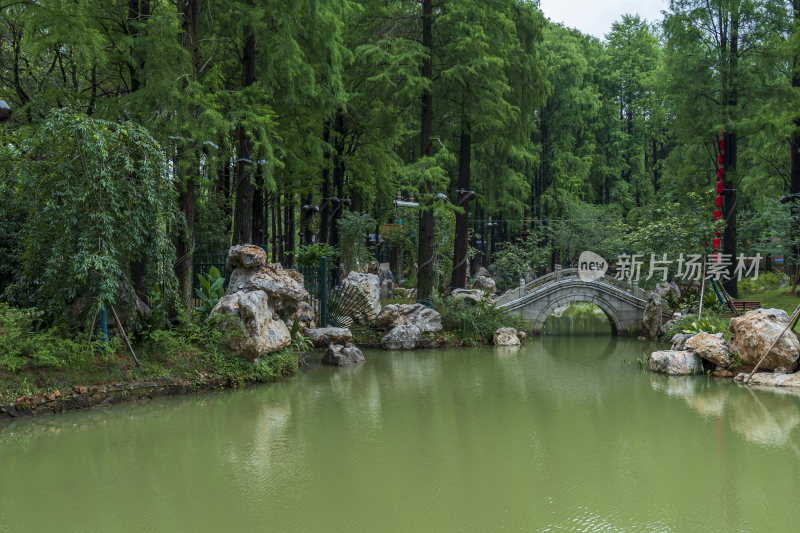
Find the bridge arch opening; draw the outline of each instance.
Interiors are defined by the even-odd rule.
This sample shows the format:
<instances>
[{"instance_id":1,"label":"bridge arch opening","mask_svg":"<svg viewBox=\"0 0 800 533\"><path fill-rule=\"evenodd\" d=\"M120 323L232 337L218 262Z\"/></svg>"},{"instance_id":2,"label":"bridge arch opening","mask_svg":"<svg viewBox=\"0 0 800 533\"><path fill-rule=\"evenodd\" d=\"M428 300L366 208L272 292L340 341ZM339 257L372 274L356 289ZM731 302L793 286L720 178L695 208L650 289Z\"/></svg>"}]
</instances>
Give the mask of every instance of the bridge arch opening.
<instances>
[{"instance_id":1,"label":"bridge arch opening","mask_svg":"<svg viewBox=\"0 0 800 533\"><path fill-rule=\"evenodd\" d=\"M616 336L625 330L623 321L616 309L608 303L598 298L588 298L581 295L567 295L560 298L556 299L550 301L549 305L542 308L538 316L533 320L534 324L534 333L541 333L543 330L548 317L554 313L557 309L576 303L587 303L592 304L601 309L607 318L611 329L611 334Z\"/></svg>"},{"instance_id":2,"label":"bridge arch opening","mask_svg":"<svg viewBox=\"0 0 800 533\"><path fill-rule=\"evenodd\" d=\"M605 312L594 303L586 302L572 303L566 306L558 308L545 318L543 334L559 336L592 335L610 336L612 338L616 338L613 334L614 324Z\"/></svg>"}]
</instances>

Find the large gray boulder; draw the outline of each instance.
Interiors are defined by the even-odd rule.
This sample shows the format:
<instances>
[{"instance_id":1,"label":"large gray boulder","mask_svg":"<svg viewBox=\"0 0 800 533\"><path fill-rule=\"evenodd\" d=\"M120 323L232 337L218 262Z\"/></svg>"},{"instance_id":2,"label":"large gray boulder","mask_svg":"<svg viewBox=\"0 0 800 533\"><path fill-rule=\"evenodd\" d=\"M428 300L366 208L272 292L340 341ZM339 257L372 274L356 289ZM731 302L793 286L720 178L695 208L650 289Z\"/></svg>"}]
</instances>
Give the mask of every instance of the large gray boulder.
<instances>
[{"instance_id":1,"label":"large gray boulder","mask_svg":"<svg viewBox=\"0 0 800 533\"><path fill-rule=\"evenodd\" d=\"M507 327L502 327L497 329L493 336L493 344L497 346L520 346L521 341L515 328Z\"/></svg>"},{"instance_id":2,"label":"large gray boulder","mask_svg":"<svg viewBox=\"0 0 800 533\"><path fill-rule=\"evenodd\" d=\"M784 329L790 320L785 311L778 309L757 309L749 312L742 316L730 319L729 328L734 335L731 345L731 351L738 353L746 364L755 365L761 358ZM800 342L795 334L791 331L787 331L766 357L760 367L764 370L783 368L791 372L797 368L800 355Z\"/></svg>"},{"instance_id":3,"label":"large gray boulder","mask_svg":"<svg viewBox=\"0 0 800 533\"><path fill-rule=\"evenodd\" d=\"M300 303L307 300L309 295L304 286L303 276L295 269L284 269L278 264L268 264L252 268L237 266L231 274L226 294L230 295L242 291L246 292L259 291L267 294L272 308L283 320L289 319L300 308Z\"/></svg>"},{"instance_id":4,"label":"large gray boulder","mask_svg":"<svg viewBox=\"0 0 800 533\"><path fill-rule=\"evenodd\" d=\"M335 344L330 346L325 352L321 361L322 364L334 366L351 366L365 362L366 360L359 348L352 344L345 344L347 345Z\"/></svg>"},{"instance_id":5,"label":"large gray boulder","mask_svg":"<svg viewBox=\"0 0 800 533\"><path fill-rule=\"evenodd\" d=\"M479 289L454 289L451 293L452 297L457 300L463 300L471 304L477 304L483 299L485 295L483 291Z\"/></svg>"},{"instance_id":6,"label":"large gray boulder","mask_svg":"<svg viewBox=\"0 0 800 533\"><path fill-rule=\"evenodd\" d=\"M299 302L297 310L291 316L287 322L287 326L291 327L289 321L293 324L299 321L299 326L300 330L315 328L316 324L316 313L314 307L306 301Z\"/></svg>"},{"instance_id":7,"label":"large gray boulder","mask_svg":"<svg viewBox=\"0 0 800 533\"><path fill-rule=\"evenodd\" d=\"M231 330L232 323L224 324L225 331L233 334L226 337L226 343L230 349L246 358L253 360L267 354L278 351L288 346L291 342L290 332L284 322L276 317L269 305L269 296L263 291L240 291L222 297L212 311L212 314L224 314L240 318L238 324L240 331Z\"/></svg>"},{"instance_id":8,"label":"large gray boulder","mask_svg":"<svg viewBox=\"0 0 800 533\"><path fill-rule=\"evenodd\" d=\"M343 288L353 290L356 295L356 306L368 309L376 315L380 312L380 284L378 275L351 271L348 275L342 282Z\"/></svg>"},{"instance_id":9,"label":"large gray boulder","mask_svg":"<svg viewBox=\"0 0 800 533\"><path fill-rule=\"evenodd\" d=\"M712 334L701 332L688 339L685 343L685 349L693 352L701 358L711 362L720 367L727 368L731 365L730 351L724 341L722 333Z\"/></svg>"},{"instance_id":10,"label":"large gray boulder","mask_svg":"<svg viewBox=\"0 0 800 533\"><path fill-rule=\"evenodd\" d=\"M346 328L328 327L322 328L307 329L303 331L303 335L309 339L315 347L327 347L330 345L346 345L350 343L352 339L352 334L350 330Z\"/></svg>"},{"instance_id":11,"label":"large gray boulder","mask_svg":"<svg viewBox=\"0 0 800 533\"><path fill-rule=\"evenodd\" d=\"M265 265L267 260L266 252L260 247L254 245L246 244L244 245L236 245L231 247L228 252L226 263L226 270L232 270L237 267L250 268L256 268Z\"/></svg>"},{"instance_id":12,"label":"large gray boulder","mask_svg":"<svg viewBox=\"0 0 800 533\"><path fill-rule=\"evenodd\" d=\"M421 342L421 332L418 327L410 325L402 325L395 327L384 336L381 341L382 348L388 350L412 350Z\"/></svg>"},{"instance_id":13,"label":"large gray boulder","mask_svg":"<svg viewBox=\"0 0 800 533\"><path fill-rule=\"evenodd\" d=\"M482 291L487 295L495 295L496 285L494 279L486 276L480 276L479 274L471 284L472 289L478 289Z\"/></svg>"},{"instance_id":14,"label":"large gray boulder","mask_svg":"<svg viewBox=\"0 0 800 533\"><path fill-rule=\"evenodd\" d=\"M671 348L674 351L681 351L685 350L686 342L696 334L690 333L678 333L673 336L671 340L672 345Z\"/></svg>"},{"instance_id":15,"label":"large gray boulder","mask_svg":"<svg viewBox=\"0 0 800 533\"><path fill-rule=\"evenodd\" d=\"M378 316L378 326L383 329L390 330L396 326L411 325L418 327L421 332L439 332L442 328L441 317L439 313L433 309L431 309L422 304L390 304L382 308Z\"/></svg>"},{"instance_id":16,"label":"large gray boulder","mask_svg":"<svg viewBox=\"0 0 800 533\"><path fill-rule=\"evenodd\" d=\"M673 282L662 282L657 283L655 289L654 287L654 292L658 294L661 298L665 300L670 293L676 300L680 297L680 290L678 286Z\"/></svg>"},{"instance_id":17,"label":"large gray boulder","mask_svg":"<svg viewBox=\"0 0 800 533\"><path fill-rule=\"evenodd\" d=\"M679 375L702 374L703 370L701 361L692 351L678 351L666 350L664 351L656 351L651 354L649 366L650 370L671 375Z\"/></svg>"}]
</instances>

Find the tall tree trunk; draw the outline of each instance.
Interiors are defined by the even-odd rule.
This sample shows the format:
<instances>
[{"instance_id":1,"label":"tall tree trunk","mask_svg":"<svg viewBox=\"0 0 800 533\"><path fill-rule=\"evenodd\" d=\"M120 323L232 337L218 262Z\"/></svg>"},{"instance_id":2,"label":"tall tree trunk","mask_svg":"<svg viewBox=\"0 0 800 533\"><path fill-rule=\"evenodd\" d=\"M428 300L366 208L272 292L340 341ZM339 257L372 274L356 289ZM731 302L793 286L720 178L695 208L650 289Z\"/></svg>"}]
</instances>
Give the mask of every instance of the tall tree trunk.
<instances>
[{"instance_id":1,"label":"tall tree trunk","mask_svg":"<svg viewBox=\"0 0 800 533\"><path fill-rule=\"evenodd\" d=\"M333 126L335 151L333 154L333 184L336 196L341 201L333 207L330 232L332 245L336 246L340 246L340 238L338 222L341 218L343 212L345 167L344 158L344 114L338 111L334 120L334 128Z\"/></svg>"},{"instance_id":2,"label":"tall tree trunk","mask_svg":"<svg viewBox=\"0 0 800 533\"><path fill-rule=\"evenodd\" d=\"M265 203L266 193L264 185L263 174L264 171L263 166L259 166L256 171L257 177L257 185L254 192L253 219L253 244L263 245L267 236L265 220Z\"/></svg>"},{"instance_id":3,"label":"tall tree trunk","mask_svg":"<svg viewBox=\"0 0 800 533\"><path fill-rule=\"evenodd\" d=\"M175 272L178 282L179 296L187 310L191 310L192 302L193 268L194 230L195 206L195 181L196 167L189 161L184 161L185 150L178 150L176 157L176 168L182 176L178 184L178 198L179 208L184 217L185 225L179 227L176 243L176 256L178 261L175 267ZM188 54L192 67L192 79L196 81L199 75L199 35L201 0L181 0L180 8L183 15L183 21L181 35L181 44ZM200 113L196 106L191 106L190 113L194 118Z\"/></svg>"},{"instance_id":4,"label":"tall tree trunk","mask_svg":"<svg viewBox=\"0 0 800 533\"><path fill-rule=\"evenodd\" d=\"M132 60L129 65L130 85L131 92L136 92L145 85L144 71L145 63L145 57L137 47L137 38L141 35L140 31L149 18L151 13L150 6L150 0L128 0L128 15L126 32L134 38L133 43Z\"/></svg>"},{"instance_id":5,"label":"tall tree trunk","mask_svg":"<svg viewBox=\"0 0 800 533\"><path fill-rule=\"evenodd\" d=\"M285 262L284 237L283 210L283 196L279 193L276 197L276 204L275 213L277 221L277 235L276 242L278 246L277 252L278 262L282 264Z\"/></svg>"},{"instance_id":6,"label":"tall tree trunk","mask_svg":"<svg viewBox=\"0 0 800 533\"><path fill-rule=\"evenodd\" d=\"M329 234L330 228L330 213L331 209L330 194L330 169L329 165L331 156L330 150L326 149L323 157L322 180L321 190L322 194L320 214L320 229L319 242L323 243L330 244L330 238ZM326 120L323 133L323 141L328 144L330 140L330 125Z\"/></svg>"},{"instance_id":7,"label":"tall tree trunk","mask_svg":"<svg viewBox=\"0 0 800 533\"><path fill-rule=\"evenodd\" d=\"M127 32L132 38L131 60L129 64L130 88L131 92L136 92L145 86L146 79L144 73L145 65L145 57L142 53L139 40L150 15L150 5L149 0L128 0ZM146 270L144 257L139 257L131 262L130 267L131 279L134 289L144 301L149 303L149 297L145 283Z\"/></svg>"},{"instance_id":8,"label":"tall tree trunk","mask_svg":"<svg viewBox=\"0 0 800 533\"><path fill-rule=\"evenodd\" d=\"M252 215L254 195L253 174L254 169L253 154L254 145L253 140L244 127L239 126L239 138L235 201L233 238L234 244L250 243L252 239ZM255 82L255 37L252 28L247 27L242 62L242 87L247 88Z\"/></svg>"},{"instance_id":9,"label":"tall tree trunk","mask_svg":"<svg viewBox=\"0 0 800 533\"><path fill-rule=\"evenodd\" d=\"M469 200L472 194L468 192L471 185L471 136L470 125L468 121L463 121L460 139L458 178L458 189L462 192L458 192L458 206L462 208L465 212L456 214L453 265L451 280L451 287L466 288L467 278L469 211Z\"/></svg>"},{"instance_id":10,"label":"tall tree trunk","mask_svg":"<svg viewBox=\"0 0 800 533\"><path fill-rule=\"evenodd\" d=\"M724 216L726 223L723 235L723 254L731 256L731 264L728 270L729 279L723 284L726 291L734 298L738 297L737 281L733 273L736 263L737 242L736 219L737 204L736 193L737 171L737 136L735 131L724 131L724 155L723 159L725 188L723 196ZM737 86L738 82L737 69L738 64L739 14L735 8L731 11L730 38L728 53L728 78L727 97L724 103L726 108L725 118L728 119L728 110L734 110L738 102L738 93Z\"/></svg>"},{"instance_id":11,"label":"tall tree trunk","mask_svg":"<svg viewBox=\"0 0 800 533\"><path fill-rule=\"evenodd\" d=\"M425 299L429 298L434 288L434 252L433 248L434 232L434 215L432 206L426 198L421 198L420 205L418 240L418 264L417 299ZM432 59L433 47L432 24L432 0L423 0L422 19L422 43L425 54L422 64L422 76L431 84L433 80L433 68ZM421 115L420 158L432 155L431 141L433 126L433 105L431 89L429 84L423 91L421 98ZM424 183L421 192L429 197L433 192L429 183Z\"/></svg>"},{"instance_id":12,"label":"tall tree trunk","mask_svg":"<svg viewBox=\"0 0 800 533\"><path fill-rule=\"evenodd\" d=\"M288 266L294 266L295 237L295 219L294 194L291 193L286 196L285 219L285 264Z\"/></svg>"},{"instance_id":13,"label":"tall tree trunk","mask_svg":"<svg viewBox=\"0 0 800 533\"><path fill-rule=\"evenodd\" d=\"M303 206L311 206L313 199L311 193L308 193L302 196L301 201L300 222L302 234L302 244L307 245L311 244L313 239L313 233L311 230L311 224L313 215L313 211L304 209Z\"/></svg>"},{"instance_id":14,"label":"tall tree trunk","mask_svg":"<svg viewBox=\"0 0 800 533\"><path fill-rule=\"evenodd\" d=\"M652 170L653 182L652 182L654 190L657 194L660 188L660 172L658 163L659 151L658 153L657 142L654 135L652 138Z\"/></svg>"},{"instance_id":15,"label":"tall tree trunk","mask_svg":"<svg viewBox=\"0 0 800 533\"><path fill-rule=\"evenodd\" d=\"M279 262L277 241L278 237L277 220L277 192L270 193L270 200L271 232L271 262L275 263Z\"/></svg>"},{"instance_id":16,"label":"tall tree trunk","mask_svg":"<svg viewBox=\"0 0 800 533\"><path fill-rule=\"evenodd\" d=\"M796 116L793 121L794 128L790 137L790 194L800 194L800 116ZM800 200L791 201L792 223L791 235L792 259L794 268L793 277L793 293L800 278ZM795 48L792 58L792 65L791 84L795 91L800 90L800 50ZM800 31L800 0L792 0L793 16L793 33Z\"/></svg>"},{"instance_id":17,"label":"tall tree trunk","mask_svg":"<svg viewBox=\"0 0 800 533\"><path fill-rule=\"evenodd\" d=\"M192 299L193 271L194 230L195 208L195 182L192 177L192 166L181 162L183 151L179 150L176 155L176 168L183 166L187 176L178 182L178 204L184 219L184 224L179 225L175 244L177 262L175 266L175 272L178 283L179 296L186 309L191 311Z\"/></svg>"}]
</instances>

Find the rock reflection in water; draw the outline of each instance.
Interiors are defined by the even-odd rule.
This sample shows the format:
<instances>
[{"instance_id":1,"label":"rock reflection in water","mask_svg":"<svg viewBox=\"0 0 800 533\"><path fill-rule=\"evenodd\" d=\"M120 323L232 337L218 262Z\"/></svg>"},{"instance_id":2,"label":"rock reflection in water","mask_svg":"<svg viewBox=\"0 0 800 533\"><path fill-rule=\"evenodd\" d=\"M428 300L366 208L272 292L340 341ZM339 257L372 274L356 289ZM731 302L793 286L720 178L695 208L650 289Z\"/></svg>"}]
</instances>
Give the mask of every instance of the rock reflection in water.
<instances>
[{"instance_id":1,"label":"rock reflection in water","mask_svg":"<svg viewBox=\"0 0 800 533\"><path fill-rule=\"evenodd\" d=\"M791 433L800 423L800 391L794 391L790 389L764 390L736 386L729 382L709 381L706 377L692 376L663 376L652 374L650 378L651 387L656 391L682 398L687 405L704 417L711 418L721 418L727 413L731 428L749 441L759 444L775 446L788 444L797 452Z\"/></svg>"}]
</instances>

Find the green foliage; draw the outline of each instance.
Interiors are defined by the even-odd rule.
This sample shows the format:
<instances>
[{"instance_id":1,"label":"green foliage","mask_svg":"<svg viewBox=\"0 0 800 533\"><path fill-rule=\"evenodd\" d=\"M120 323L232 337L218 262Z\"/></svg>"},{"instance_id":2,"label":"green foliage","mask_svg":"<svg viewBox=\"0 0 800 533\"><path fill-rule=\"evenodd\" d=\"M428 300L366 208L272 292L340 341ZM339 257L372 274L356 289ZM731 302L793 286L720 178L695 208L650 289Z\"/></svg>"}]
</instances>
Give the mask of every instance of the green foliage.
<instances>
[{"instance_id":1,"label":"green foliage","mask_svg":"<svg viewBox=\"0 0 800 533\"><path fill-rule=\"evenodd\" d=\"M36 330L36 325L38 312L32 309L18 309L5 304L0 304L0 369L4 368L11 373L27 372L40 368L61 368L69 365L81 368L91 356L91 351L100 349L99 341L95 340L92 345L87 345L86 340L73 340L65 336L63 330L50 328Z\"/></svg>"},{"instance_id":2,"label":"green foliage","mask_svg":"<svg viewBox=\"0 0 800 533\"><path fill-rule=\"evenodd\" d=\"M14 201L25 210L28 219L22 229L22 283L35 288L30 302L51 316L58 316L78 295L87 294L93 300L93 311L114 304L120 280L130 277L130 264L137 261L144 264L147 291L159 284L166 300L174 300L177 287L172 269L175 259L175 250L168 231L175 225L174 193L167 175L166 162L159 146L143 128L131 123L113 123L90 118L61 109L52 113L31 138L25 140L15 165L11 188Z\"/></svg>"},{"instance_id":3,"label":"green foliage","mask_svg":"<svg viewBox=\"0 0 800 533\"><path fill-rule=\"evenodd\" d=\"M160 288L156 285L152 289L149 300L150 314L142 313L137 307L136 312L137 319L136 326L136 335L141 338L146 337L152 333L164 328L168 327L170 320L170 303L163 298Z\"/></svg>"},{"instance_id":4,"label":"green foliage","mask_svg":"<svg viewBox=\"0 0 800 533\"><path fill-rule=\"evenodd\" d=\"M297 266L319 266L321 258L325 257L328 262L328 266L333 265L339 253L336 249L326 243L313 243L309 245L299 245L295 252L296 262Z\"/></svg>"},{"instance_id":5,"label":"green foliage","mask_svg":"<svg viewBox=\"0 0 800 533\"><path fill-rule=\"evenodd\" d=\"M536 237L530 236L519 243L508 242L500 244L494 255L494 272L497 276L496 279L499 291L503 291L518 286L520 279L530 275L536 276L542 273L550 260L550 246L538 246Z\"/></svg>"},{"instance_id":6,"label":"green foliage","mask_svg":"<svg viewBox=\"0 0 800 533\"><path fill-rule=\"evenodd\" d=\"M485 299L476 304L471 304L463 300L457 300L453 298L438 298L434 300L436 309L441 314L443 329L447 331L460 333L463 342L490 342L496 330L501 327L512 327L520 331L531 331L530 323L518 315L510 312L503 308L499 308L493 303Z\"/></svg>"},{"instance_id":7,"label":"green foliage","mask_svg":"<svg viewBox=\"0 0 800 533\"><path fill-rule=\"evenodd\" d=\"M373 260L373 256L366 246L367 234L376 230L376 221L369 214L347 211L338 222L340 241L340 250L344 272L355 270Z\"/></svg>"},{"instance_id":8,"label":"green foliage","mask_svg":"<svg viewBox=\"0 0 800 533\"><path fill-rule=\"evenodd\" d=\"M225 293L224 285L225 279L216 267L212 266L209 270L207 277L199 273L197 276L201 284L200 288L196 289L196 293L201 302L200 310L207 315L208 315Z\"/></svg>"},{"instance_id":9,"label":"green foliage","mask_svg":"<svg viewBox=\"0 0 800 533\"><path fill-rule=\"evenodd\" d=\"M741 292L748 294L756 294L760 292L773 290L779 288L781 283L786 280L786 276L781 272L764 272L759 274L758 278L754 279L750 277L742 279L738 285Z\"/></svg>"},{"instance_id":10,"label":"green foliage","mask_svg":"<svg viewBox=\"0 0 800 533\"><path fill-rule=\"evenodd\" d=\"M718 317L708 316L698 319L692 320L690 324L682 330L682 333L697 333L704 332L712 334L728 332L728 321Z\"/></svg>"},{"instance_id":11,"label":"green foliage","mask_svg":"<svg viewBox=\"0 0 800 533\"><path fill-rule=\"evenodd\" d=\"M726 340L730 340L731 334L728 328L729 324L729 319L712 310L707 310L704 306L702 318L698 319L697 314L690 314L680 318L671 326L670 330L665 333L664 337L668 340L678 333L696 334L702 332L713 334L722 333Z\"/></svg>"}]
</instances>

